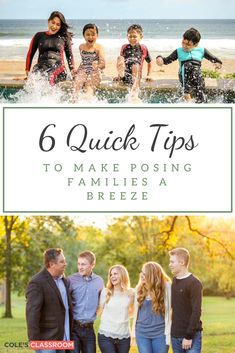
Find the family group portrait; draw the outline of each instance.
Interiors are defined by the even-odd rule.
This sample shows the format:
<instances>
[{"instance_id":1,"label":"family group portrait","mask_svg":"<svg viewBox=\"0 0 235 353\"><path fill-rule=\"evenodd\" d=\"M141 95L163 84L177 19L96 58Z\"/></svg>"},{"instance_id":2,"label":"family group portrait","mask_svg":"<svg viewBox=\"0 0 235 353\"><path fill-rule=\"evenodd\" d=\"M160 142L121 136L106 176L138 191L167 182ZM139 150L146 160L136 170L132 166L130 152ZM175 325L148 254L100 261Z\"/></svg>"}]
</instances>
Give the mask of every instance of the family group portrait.
<instances>
[{"instance_id":1,"label":"family group portrait","mask_svg":"<svg viewBox=\"0 0 235 353\"><path fill-rule=\"evenodd\" d=\"M104 0L80 7L71 1L66 5L54 1L49 5L45 3L40 9L25 14L27 1L19 1L23 5L18 11L10 9L10 4L16 3L12 0L1 2L3 14L0 20L0 43L1 49L0 60L1 64L0 75L0 102L27 103L105 103L234 103L235 53L235 23L231 16L234 4L229 0L228 8L221 10L221 3L209 1L207 6L200 1L188 7L186 1L165 0L160 4L149 1L145 6L139 1ZM77 9L78 17L72 10ZM52 3L56 3L53 9ZM43 14L44 19L39 15Z\"/></svg>"},{"instance_id":2,"label":"family group portrait","mask_svg":"<svg viewBox=\"0 0 235 353\"><path fill-rule=\"evenodd\" d=\"M234 237L234 217L178 216L129 216L94 215L89 217L51 216L1 216L0 223L1 230L0 239L1 263L0 287L1 291L0 352L21 352L54 353L63 352L86 353L201 353L234 353L235 346L234 321L235 304L234 259L235 244Z\"/></svg>"}]
</instances>

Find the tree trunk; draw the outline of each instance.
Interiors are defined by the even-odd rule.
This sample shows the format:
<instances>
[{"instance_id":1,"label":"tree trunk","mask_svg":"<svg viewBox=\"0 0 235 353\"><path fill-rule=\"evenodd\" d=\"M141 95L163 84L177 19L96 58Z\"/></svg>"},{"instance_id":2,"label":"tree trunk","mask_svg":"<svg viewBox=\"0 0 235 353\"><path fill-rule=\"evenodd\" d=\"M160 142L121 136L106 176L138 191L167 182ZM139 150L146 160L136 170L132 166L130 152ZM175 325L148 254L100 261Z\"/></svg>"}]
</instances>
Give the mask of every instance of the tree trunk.
<instances>
[{"instance_id":1,"label":"tree trunk","mask_svg":"<svg viewBox=\"0 0 235 353\"><path fill-rule=\"evenodd\" d=\"M11 279L12 275L11 264L11 229L8 228L6 231L6 289L5 308L5 312L4 317L7 318L12 318L11 301Z\"/></svg>"},{"instance_id":2,"label":"tree trunk","mask_svg":"<svg viewBox=\"0 0 235 353\"><path fill-rule=\"evenodd\" d=\"M5 221L6 241L6 252L5 254L6 258L5 262L6 274L6 283L5 312L3 316L5 318L12 318L11 301L11 292L12 272L11 249L11 234L14 222L15 222L14 217L10 217L10 223L7 217L5 217Z\"/></svg>"}]
</instances>

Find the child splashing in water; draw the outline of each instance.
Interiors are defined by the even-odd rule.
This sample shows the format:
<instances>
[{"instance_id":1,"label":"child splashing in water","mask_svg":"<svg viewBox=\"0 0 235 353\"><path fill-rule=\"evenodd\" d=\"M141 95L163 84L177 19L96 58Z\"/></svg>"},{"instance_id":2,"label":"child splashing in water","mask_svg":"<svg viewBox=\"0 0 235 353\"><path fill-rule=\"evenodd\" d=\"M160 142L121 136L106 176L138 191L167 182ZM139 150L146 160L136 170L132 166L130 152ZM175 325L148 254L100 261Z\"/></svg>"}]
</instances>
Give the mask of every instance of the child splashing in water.
<instances>
[{"instance_id":1,"label":"child splashing in water","mask_svg":"<svg viewBox=\"0 0 235 353\"><path fill-rule=\"evenodd\" d=\"M175 50L167 57L157 56L156 61L158 66L167 65L178 59L180 65L179 68L179 79L181 84L183 88L184 96L184 100L188 102L192 100L193 94L197 103L202 103L207 101L207 98L205 94L205 84L203 76L201 70L201 63L204 58L210 61L215 64L215 69L220 69L222 65L222 61L213 55L205 48L199 46L201 35L198 30L194 28L189 28L183 35L182 42L182 46Z\"/></svg>"},{"instance_id":2,"label":"child splashing in water","mask_svg":"<svg viewBox=\"0 0 235 353\"><path fill-rule=\"evenodd\" d=\"M152 66L152 60L150 56L149 52L146 46L139 43L143 37L143 31L142 27L138 24L132 24L127 30L127 38L129 43L122 46L121 50L120 55L117 60L117 65L118 77L114 78L114 81L120 81L127 85L131 85L130 99L132 102L136 102L140 101L138 96L142 74L142 69L144 61L148 62L147 63L147 75L146 80L151 82Z\"/></svg>"},{"instance_id":3,"label":"child splashing in water","mask_svg":"<svg viewBox=\"0 0 235 353\"><path fill-rule=\"evenodd\" d=\"M84 26L83 31L83 35L86 43L82 43L79 47L81 58L81 62L78 68L76 77L75 82L76 91L79 92L83 89L87 99L93 97L94 93L94 89L98 86L101 81L101 73L105 66L105 56L103 47L99 44L96 43L98 35L98 27L94 24L89 23Z\"/></svg>"},{"instance_id":4,"label":"child splashing in water","mask_svg":"<svg viewBox=\"0 0 235 353\"><path fill-rule=\"evenodd\" d=\"M72 34L69 30L69 26L66 21L64 15L58 11L53 11L48 20L48 30L46 31L36 33L31 41L26 60L26 76L29 76L30 71L35 53L38 51L38 61L36 65L34 65L32 72L33 74L37 73L47 78L51 86L53 86L61 81L65 81L67 77L67 74L64 63L64 54L65 54L72 77L75 73L74 66L74 62L72 50Z\"/></svg>"}]
</instances>

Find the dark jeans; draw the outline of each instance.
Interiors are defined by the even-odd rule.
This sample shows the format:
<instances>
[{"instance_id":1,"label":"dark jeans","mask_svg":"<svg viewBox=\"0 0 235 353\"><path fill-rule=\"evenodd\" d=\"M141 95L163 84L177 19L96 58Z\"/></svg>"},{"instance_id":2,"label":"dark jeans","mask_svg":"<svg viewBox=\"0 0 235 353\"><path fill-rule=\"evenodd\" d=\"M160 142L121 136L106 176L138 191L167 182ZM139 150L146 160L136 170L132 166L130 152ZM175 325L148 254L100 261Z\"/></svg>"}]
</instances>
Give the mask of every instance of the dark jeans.
<instances>
[{"instance_id":1,"label":"dark jeans","mask_svg":"<svg viewBox=\"0 0 235 353\"><path fill-rule=\"evenodd\" d=\"M110 337L106 337L105 335L98 333L98 342L101 353L128 353L130 348L130 338L116 339Z\"/></svg>"},{"instance_id":2,"label":"dark jeans","mask_svg":"<svg viewBox=\"0 0 235 353\"><path fill-rule=\"evenodd\" d=\"M71 340L74 340L74 350L70 352L77 353L96 353L96 342L95 333L93 327L82 327L75 323L74 322L74 327L73 327Z\"/></svg>"},{"instance_id":3,"label":"dark jeans","mask_svg":"<svg viewBox=\"0 0 235 353\"><path fill-rule=\"evenodd\" d=\"M192 347L189 349L188 350L182 349L182 344L183 338L179 338L173 337L171 338L172 342L172 345L173 353L201 353L202 343L202 336L201 332L197 332L194 337L192 343Z\"/></svg>"}]
</instances>

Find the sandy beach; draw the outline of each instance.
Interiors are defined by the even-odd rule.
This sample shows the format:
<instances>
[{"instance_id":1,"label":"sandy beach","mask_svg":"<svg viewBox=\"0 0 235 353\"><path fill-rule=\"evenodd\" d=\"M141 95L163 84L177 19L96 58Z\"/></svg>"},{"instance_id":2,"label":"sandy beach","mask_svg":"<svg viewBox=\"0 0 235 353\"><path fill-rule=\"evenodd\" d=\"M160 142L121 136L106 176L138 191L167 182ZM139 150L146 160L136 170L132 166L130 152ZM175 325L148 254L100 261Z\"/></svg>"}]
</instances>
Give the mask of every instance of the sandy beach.
<instances>
[{"instance_id":1,"label":"sandy beach","mask_svg":"<svg viewBox=\"0 0 235 353\"><path fill-rule=\"evenodd\" d=\"M24 71L25 65L24 61L0 61L0 80L8 80L23 79L25 75ZM169 65L160 67L156 65L154 60L153 69L153 79L178 79L178 62L176 61ZM229 73L235 73L235 60L224 58L220 58L223 62L223 67L219 70L222 78ZM104 76L112 78L116 75L116 66L115 61L106 61L106 67L104 71ZM207 60L203 60L202 69L206 69L213 70L214 68L213 64ZM143 72L143 78L145 78L147 69L144 63ZM76 64L78 67L78 62Z\"/></svg>"}]
</instances>

